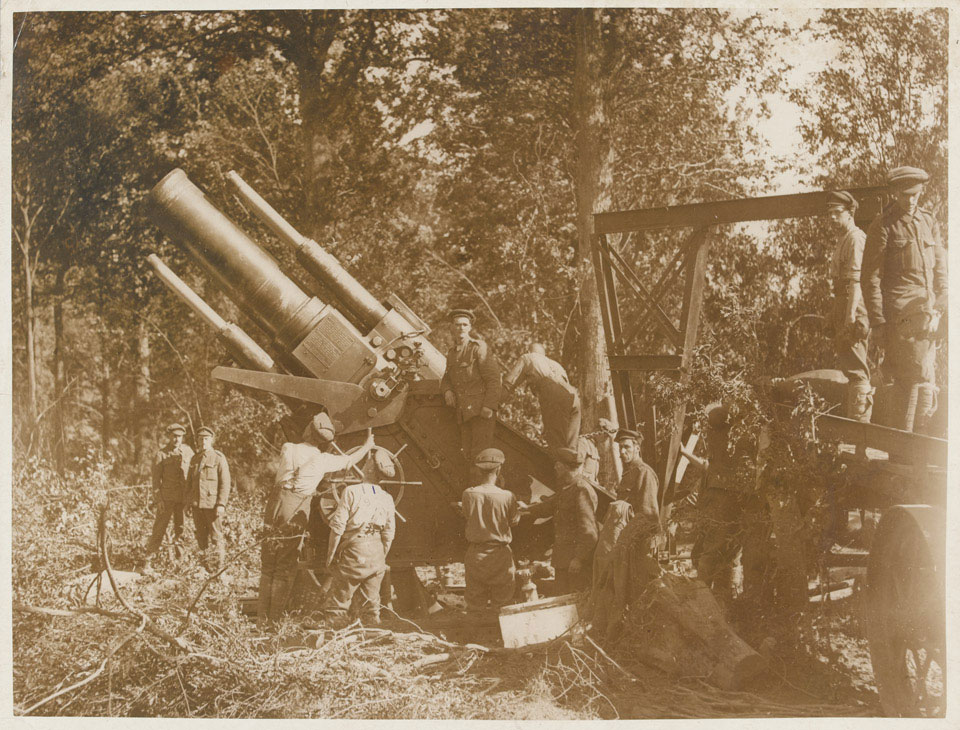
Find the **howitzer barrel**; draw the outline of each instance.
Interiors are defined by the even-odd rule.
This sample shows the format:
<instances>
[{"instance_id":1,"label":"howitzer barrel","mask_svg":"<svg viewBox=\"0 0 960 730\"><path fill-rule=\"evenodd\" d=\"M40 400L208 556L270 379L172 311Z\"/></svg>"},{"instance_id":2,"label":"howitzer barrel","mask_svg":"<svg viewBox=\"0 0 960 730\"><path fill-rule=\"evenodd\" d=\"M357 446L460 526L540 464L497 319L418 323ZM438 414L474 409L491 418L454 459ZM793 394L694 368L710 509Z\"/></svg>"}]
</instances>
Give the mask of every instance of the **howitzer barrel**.
<instances>
[{"instance_id":1,"label":"howitzer barrel","mask_svg":"<svg viewBox=\"0 0 960 730\"><path fill-rule=\"evenodd\" d=\"M315 241L301 234L287 221L261 196L234 171L229 171L226 176L240 197L275 234L294 248L301 264L308 272L330 290L340 304L356 317L363 326L373 329L387 314L388 310L340 264L338 260Z\"/></svg>"},{"instance_id":2,"label":"howitzer barrel","mask_svg":"<svg viewBox=\"0 0 960 730\"><path fill-rule=\"evenodd\" d=\"M162 282L179 297L205 322L215 330L234 358L239 364L251 369L266 371L276 371L273 359L237 325L226 320L215 311L155 254L150 254L147 259Z\"/></svg>"},{"instance_id":3,"label":"howitzer barrel","mask_svg":"<svg viewBox=\"0 0 960 730\"><path fill-rule=\"evenodd\" d=\"M175 169L161 180L148 195L148 212L152 220L170 237L182 243L230 295L246 314L274 338L282 351L292 350L319 321L324 305L318 298L309 296L281 270L276 260L256 244L232 221L215 207L181 169Z\"/></svg>"}]
</instances>

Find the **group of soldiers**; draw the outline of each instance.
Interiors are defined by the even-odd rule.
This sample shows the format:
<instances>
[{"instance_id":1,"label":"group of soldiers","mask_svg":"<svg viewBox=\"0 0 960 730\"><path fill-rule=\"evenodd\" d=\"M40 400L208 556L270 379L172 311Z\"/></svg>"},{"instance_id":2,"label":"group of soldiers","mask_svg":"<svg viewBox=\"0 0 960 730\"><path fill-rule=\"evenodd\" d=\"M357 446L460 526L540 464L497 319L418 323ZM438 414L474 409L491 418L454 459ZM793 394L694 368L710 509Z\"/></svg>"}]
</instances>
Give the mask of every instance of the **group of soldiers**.
<instances>
[{"instance_id":1,"label":"group of soldiers","mask_svg":"<svg viewBox=\"0 0 960 730\"><path fill-rule=\"evenodd\" d=\"M922 430L937 408L937 390L935 374L935 342L944 332L948 288L945 250L931 212L918 204L929 176L924 170L903 165L889 172L886 182L893 201L884 208L864 233L853 220L859 203L845 190L828 194L828 216L840 233L830 262L830 276L833 282L835 341L840 367L849 381L845 415L869 422L875 389L868 366L867 345L870 332L884 353L883 370L893 379L892 407L888 409L887 425L906 430Z\"/></svg>"},{"instance_id":2,"label":"group of soldiers","mask_svg":"<svg viewBox=\"0 0 960 730\"><path fill-rule=\"evenodd\" d=\"M146 546L145 568L149 569L152 558L160 548L169 524L172 518L176 553L182 554L184 514L189 509L192 513L198 546L201 552L201 561L217 571L223 563L225 552L222 517L229 499L231 490L231 477L228 463L223 453L213 448L215 436L213 429L205 426L198 429L199 449L196 453L184 440L186 428L177 422L167 427L168 442L166 446L158 451L152 467L152 484L155 495L156 514L151 535ZM215 555L212 562L207 554L211 547Z\"/></svg>"},{"instance_id":3,"label":"group of soldiers","mask_svg":"<svg viewBox=\"0 0 960 730\"><path fill-rule=\"evenodd\" d=\"M483 622L515 598L516 568L511 550L512 529L523 518L553 517L554 544L551 558L556 593L586 590L603 568L624 525L635 517L660 526L659 478L641 456L642 434L626 429L617 432L616 499L598 519L597 472L584 466L592 451L581 432L580 398L561 365L547 356L542 345L533 344L505 374L487 344L473 334L474 314L457 308L448 315L455 339L439 386L446 405L455 410L469 484L456 504L465 521L465 597L468 615ZM857 200L845 191L828 194L828 216L840 233L829 267L835 296L835 340L841 367L848 380L847 415L869 421L873 391L867 363L867 336L872 330L883 345L896 396L895 425L910 430L936 409L934 343L946 305L946 258L931 213L917 204L928 174L918 168L898 167L888 175L892 200L864 234L854 223ZM395 502L381 484L397 475L391 453L376 446L370 431L361 447L346 455L337 446L335 428L328 414L320 413L307 424L299 442L285 443L264 518L258 617L262 623L277 621L289 601L308 529L318 510L329 531L323 564L327 575L321 613L331 621L344 618L354 606L366 624L380 622L380 591L395 530ZM153 474L159 509L146 553L157 551L172 516L177 546L181 541L184 508L192 507L200 549L214 543L218 567L223 563L222 515L230 493L230 474L224 455L213 449L213 430L201 428L198 454L183 443L185 428L175 423L168 430L171 442L158 454ZM728 440L730 412L723 404L711 404L705 412L706 459L690 458L705 471L699 499L699 536L695 559L698 575L722 597L729 597L739 553L732 536L740 510ZM503 384L514 390L526 384L539 399L544 440L555 465L555 492L530 506L499 485L506 455L494 446L494 430ZM346 470L355 477L332 485L329 476ZM339 495L324 502L323 493ZM605 470L608 489L612 470Z\"/></svg>"}]
</instances>

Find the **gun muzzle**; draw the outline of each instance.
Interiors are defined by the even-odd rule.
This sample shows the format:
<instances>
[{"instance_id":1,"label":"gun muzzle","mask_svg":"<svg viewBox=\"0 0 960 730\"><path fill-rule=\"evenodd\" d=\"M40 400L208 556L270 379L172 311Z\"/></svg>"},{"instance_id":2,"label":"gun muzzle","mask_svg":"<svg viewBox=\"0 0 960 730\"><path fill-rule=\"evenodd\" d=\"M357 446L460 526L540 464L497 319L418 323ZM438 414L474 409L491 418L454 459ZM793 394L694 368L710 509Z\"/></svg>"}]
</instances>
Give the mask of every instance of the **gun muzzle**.
<instances>
[{"instance_id":1,"label":"gun muzzle","mask_svg":"<svg viewBox=\"0 0 960 730\"><path fill-rule=\"evenodd\" d=\"M292 351L319 322L324 305L318 298L309 296L281 270L276 260L256 244L232 221L217 209L189 179L183 169L175 169L161 180L148 195L148 215L170 237L182 243L203 267L230 295L237 304L248 316L273 337L281 351Z\"/></svg>"},{"instance_id":2,"label":"gun muzzle","mask_svg":"<svg viewBox=\"0 0 960 730\"><path fill-rule=\"evenodd\" d=\"M197 294L155 254L150 254L147 259L162 282L181 299L209 326L216 331L233 358L240 364L246 368L268 372L276 372L276 366L269 354L265 351L237 325L224 319Z\"/></svg>"}]
</instances>

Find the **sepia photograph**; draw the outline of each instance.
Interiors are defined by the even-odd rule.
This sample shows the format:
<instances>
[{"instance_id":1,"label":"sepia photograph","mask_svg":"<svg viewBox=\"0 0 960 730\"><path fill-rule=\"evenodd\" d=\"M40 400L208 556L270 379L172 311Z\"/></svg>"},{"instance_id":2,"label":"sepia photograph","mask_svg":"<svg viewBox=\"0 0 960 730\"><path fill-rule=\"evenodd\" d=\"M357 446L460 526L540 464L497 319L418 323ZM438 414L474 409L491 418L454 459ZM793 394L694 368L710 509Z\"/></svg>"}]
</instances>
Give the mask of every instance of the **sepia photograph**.
<instances>
[{"instance_id":1,"label":"sepia photograph","mask_svg":"<svg viewBox=\"0 0 960 730\"><path fill-rule=\"evenodd\" d=\"M879 7L404 7L58 9L16 0L2 7L3 161L0 211L8 275L1 458L10 513L7 716L23 727L46 718L579 721L840 718L867 726L886 718L933 718L944 728L960 714L948 697L948 332L950 35L959 29L955 8L904 4Z\"/></svg>"}]
</instances>

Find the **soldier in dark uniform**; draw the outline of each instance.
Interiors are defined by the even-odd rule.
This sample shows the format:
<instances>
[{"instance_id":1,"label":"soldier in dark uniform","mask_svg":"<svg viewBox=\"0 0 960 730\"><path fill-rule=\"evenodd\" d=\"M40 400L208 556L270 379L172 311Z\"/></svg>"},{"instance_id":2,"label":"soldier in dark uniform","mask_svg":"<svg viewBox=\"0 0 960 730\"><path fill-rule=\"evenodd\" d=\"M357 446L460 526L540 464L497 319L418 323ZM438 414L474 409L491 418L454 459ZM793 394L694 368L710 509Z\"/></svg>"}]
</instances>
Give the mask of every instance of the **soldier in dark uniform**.
<instances>
[{"instance_id":1,"label":"soldier in dark uniform","mask_svg":"<svg viewBox=\"0 0 960 730\"><path fill-rule=\"evenodd\" d=\"M543 424L543 436L553 456L559 448L577 448L577 442L580 435L581 418L580 399L577 389L569 383L566 371L560 364L546 356L543 345L535 342L528 352L519 358L505 378L506 384L512 388L527 383L536 395L540 405Z\"/></svg>"},{"instance_id":2,"label":"soldier in dark uniform","mask_svg":"<svg viewBox=\"0 0 960 730\"><path fill-rule=\"evenodd\" d=\"M182 550L183 526L183 510L187 498L186 489L186 481L190 463L194 455L193 450L183 442L185 427L178 423L172 423L167 429L169 440L166 447L157 452L152 469L152 480L157 511L152 532L146 547L146 560L148 565L151 556L159 549L171 518L173 518L175 543L178 556Z\"/></svg>"},{"instance_id":3,"label":"soldier in dark uniform","mask_svg":"<svg viewBox=\"0 0 960 730\"><path fill-rule=\"evenodd\" d=\"M887 182L894 201L884 208L869 228L864 252L861 285L870 322L885 351L884 369L889 368L893 378L896 403L894 426L908 430L920 425L936 411L935 360L934 341L942 314L946 311L948 286L945 248L941 244L937 226L931 213L917 204L929 176L924 170L912 167L897 167L888 174Z\"/></svg>"},{"instance_id":4,"label":"soldier in dark uniform","mask_svg":"<svg viewBox=\"0 0 960 730\"><path fill-rule=\"evenodd\" d=\"M642 515L659 520L659 481L655 472L641 457L642 436L639 432L627 429L621 429L617 436L623 470L617 494L617 498L628 502L636 515Z\"/></svg>"},{"instance_id":5,"label":"soldier in dark uniform","mask_svg":"<svg viewBox=\"0 0 960 730\"><path fill-rule=\"evenodd\" d=\"M555 467L557 478L557 490L553 495L522 510L522 513L538 517L552 516L554 532L552 563L555 573L555 587L558 594L589 589L591 585L593 557L598 538L596 515L598 500L596 491L581 474L582 456L577 449L560 448L557 453Z\"/></svg>"},{"instance_id":6,"label":"soldier in dark uniform","mask_svg":"<svg viewBox=\"0 0 960 730\"><path fill-rule=\"evenodd\" d=\"M736 481L737 457L731 451L729 442L730 412L728 407L720 403L713 403L706 407L705 443L707 452L707 460L692 459L691 463L704 469L705 473L697 501L699 558L696 563L698 578L711 588L722 606L729 607L740 585L742 542L739 535L742 510L741 493Z\"/></svg>"},{"instance_id":7,"label":"soldier in dark uniform","mask_svg":"<svg viewBox=\"0 0 960 730\"><path fill-rule=\"evenodd\" d=\"M220 451L213 449L214 433L210 427L201 427L197 433L201 443L201 449L194 455L190 468L188 483L198 546L201 552L201 561L214 573L222 567L225 556L225 547L222 529L222 517L230 495L231 483L229 467L225 457ZM206 556L211 540L216 552L216 569L210 569Z\"/></svg>"},{"instance_id":8,"label":"soldier in dark uniform","mask_svg":"<svg viewBox=\"0 0 960 730\"><path fill-rule=\"evenodd\" d=\"M496 413L501 393L501 377L500 368L485 342L471 334L474 316L469 310L455 309L449 314L457 341L447 354L446 369L441 381L441 387L446 405L456 408L458 421L460 425L461 448L467 464L473 464L476 455L482 450L492 446Z\"/></svg>"},{"instance_id":9,"label":"soldier in dark uniform","mask_svg":"<svg viewBox=\"0 0 960 730\"><path fill-rule=\"evenodd\" d=\"M873 389L871 385L867 357L867 341L869 322L860 287L861 267L866 235L855 223L853 218L859 204L850 193L843 191L828 192L827 215L838 234L831 258L829 270L834 295L833 318L834 340L840 367L848 381L844 413L847 417L869 422L872 407Z\"/></svg>"}]
</instances>

